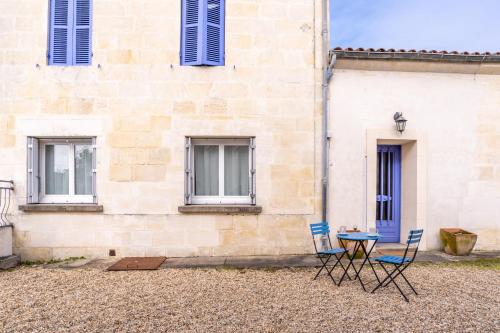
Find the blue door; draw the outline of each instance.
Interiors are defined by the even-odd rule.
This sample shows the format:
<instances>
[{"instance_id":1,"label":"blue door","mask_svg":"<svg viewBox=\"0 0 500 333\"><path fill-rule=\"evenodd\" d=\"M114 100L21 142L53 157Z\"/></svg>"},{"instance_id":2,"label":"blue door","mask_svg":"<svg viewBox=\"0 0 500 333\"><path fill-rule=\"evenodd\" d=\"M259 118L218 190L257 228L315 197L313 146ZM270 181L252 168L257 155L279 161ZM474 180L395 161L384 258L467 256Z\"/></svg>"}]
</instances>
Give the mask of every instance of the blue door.
<instances>
[{"instance_id":1,"label":"blue door","mask_svg":"<svg viewBox=\"0 0 500 333\"><path fill-rule=\"evenodd\" d=\"M380 242L395 242L399 243L400 239L401 184L401 146L391 145L379 145L377 148L377 185L376 208L376 225L380 234L384 237L380 238Z\"/></svg>"}]
</instances>

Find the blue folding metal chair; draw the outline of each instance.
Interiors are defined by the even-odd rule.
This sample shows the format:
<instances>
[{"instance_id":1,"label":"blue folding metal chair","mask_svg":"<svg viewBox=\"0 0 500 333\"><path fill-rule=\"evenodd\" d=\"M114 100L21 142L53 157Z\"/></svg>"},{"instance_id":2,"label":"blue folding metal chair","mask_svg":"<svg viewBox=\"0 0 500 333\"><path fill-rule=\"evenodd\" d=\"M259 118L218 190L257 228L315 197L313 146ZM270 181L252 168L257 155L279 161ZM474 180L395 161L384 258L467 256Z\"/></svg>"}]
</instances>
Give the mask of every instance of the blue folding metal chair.
<instances>
[{"instance_id":1,"label":"blue folding metal chair","mask_svg":"<svg viewBox=\"0 0 500 333\"><path fill-rule=\"evenodd\" d=\"M418 251L419 244L423 233L423 229L418 229L416 230L411 230L408 237L406 249L403 256L395 256L385 255L375 258L374 261L378 262L387 274L387 277L383 280L373 289L372 294L381 287L385 287L392 282L397 288L406 301L409 302L408 298L404 293L395 280L397 277L401 276L415 294L415 295L419 295L402 272L407 269L414 260ZM394 265L394 270L390 272L388 270L384 264L390 264ZM414 252L411 256L410 252Z\"/></svg>"},{"instance_id":2,"label":"blue folding metal chair","mask_svg":"<svg viewBox=\"0 0 500 333\"><path fill-rule=\"evenodd\" d=\"M314 246L317 256L322 263L322 265L313 280L314 280L319 276L321 272L325 269L327 273L335 284L339 285L335 280L332 275L332 271L339 265L343 270L346 274L350 281L351 279L344 266L341 261L342 257L347 253L346 249L342 248L333 248L329 234L330 232L329 226L327 222L318 223L310 224L310 228ZM331 258L335 258L335 263L329 265ZM318 246L317 241L321 242Z\"/></svg>"}]
</instances>

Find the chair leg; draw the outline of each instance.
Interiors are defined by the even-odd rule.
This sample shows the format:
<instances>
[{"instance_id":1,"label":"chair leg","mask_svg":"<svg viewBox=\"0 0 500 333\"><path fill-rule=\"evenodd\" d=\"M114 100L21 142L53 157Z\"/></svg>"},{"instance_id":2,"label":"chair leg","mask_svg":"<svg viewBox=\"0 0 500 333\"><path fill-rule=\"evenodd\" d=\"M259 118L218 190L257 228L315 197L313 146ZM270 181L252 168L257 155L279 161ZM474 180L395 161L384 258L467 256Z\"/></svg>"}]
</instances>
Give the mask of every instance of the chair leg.
<instances>
[{"instance_id":1,"label":"chair leg","mask_svg":"<svg viewBox=\"0 0 500 333\"><path fill-rule=\"evenodd\" d=\"M340 263L344 271L344 272L340 279L338 286L340 286L341 283L344 279L346 275L351 282L352 280L348 272L350 267L352 266L352 267L356 274L357 274L357 272L356 268L353 263L354 256L351 258L349 251L346 247L346 246L342 240L343 239L339 239L339 240L341 247L345 249L345 252L343 252L339 260L343 258L344 255L346 255L349 262L346 268L342 263Z\"/></svg>"},{"instance_id":2,"label":"chair leg","mask_svg":"<svg viewBox=\"0 0 500 333\"><path fill-rule=\"evenodd\" d=\"M345 254L347 252L343 252L339 258L335 253L335 257L342 268L343 270L346 274L349 280L353 280L350 277L350 276L346 270L345 266L342 264L341 260Z\"/></svg>"},{"instance_id":3,"label":"chair leg","mask_svg":"<svg viewBox=\"0 0 500 333\"><path fill-rule=\"evenodd\" d=\"M335 267L337 265L335 264L332 269L332 270L329 271L327 267L326 269L328 274L332 280L334 284L338 286L338 284L335 280L332 274L331 273Z\"/></svg>"},{"instance_id":4,"label":"chair leg","mask_svg":"<svg viewBox=\"0 0 500 333\"><path fill-rule=\"evenodd\" d=\"M326 264L327 264L331 257L332 256L328 256L324 262L322 257L318 255L318 257L322 263L322 267L319 270L316 275L313 279L314 281L318 277L322 270L326 268ZM327 270L328 272L328 269Z\"/></svg>"},{"instance_id":5,"label":"chair leg","mask_svg":"<svg viewBox=\"0 0 500 333\"><path fill-rule=\"evenodd\" d=\"M394 278L400 275L401 275L407 284L412 290L415 294L415 295L419 295L418 294L414 288L407 279L402 272L410 265L405 266L402 270L401 269L400 271L398 267L398 273Z\"/></svg>"},{"instance_id":6,"label":"chair leg","mask_svg":"<svg viewBox=\"0 0 500 333\"><path fill-rule=\"evenodd\" d=\"M392 277L395 278L401 274L402 274L402 272L409 266L407 265L403 267L404 268L400 270L398 269L397 268L398 273ZM384 286L385 288L390 282L391 281L387 282Z\"/></svg>"},{"instance_id":7,"label":"chair leg","mask_svg":"<svg viewBox=\"0 0 500 333\"><path fill-rule=\"evenodd\" d=\"M350 281L351 279L348 273L346 271L342 263L341 263L341 259L343 255L340 256L340 259L337 255L337 254L332 255L335 257L336 261L336 262L329 271L327 266L327 268L326 268L328 273L333 281L337 286L340 286L340 280L338 284L335 281L335 280L331 274L337 266L338 265L340 264L340 265L343 269L345 273L347 273L347 277L348 277Z\"/></svg>"},{"instance_id":8,"label":"chair leg","mask_svg":"<svg viewBox=\"0 0 500 333\"><path fill-rule=\"evenodd\" d=\"M318 256L318 257L323 264L321 268L319 270L316 275L313 279L314 281L319 276L323 269L325 269L327 273L330 277L334 283L335 285L339 285L337 283L331 274L331 272L328 268L327 265L330 260L332 256L333 255L328 255L328 256L324 262L322 256ZM335 263L334 268L336 265Z\"/></svg>"},{"instance_id":9,"label":"chair leg","mask_svg":"<svg viewBox=\"0 0 500 333\"><path fill-rule=\"evenodd\" d=\"M410 265L406 265L401 269L400 270L398 266L396 266L397 274L396 273L393 277L394 280L395 278L401 275L407 284L415 294L415 295L419 295L403 273L403 271ZM387 281L383 286L383 287L387 287L390 282L392 281Z\"/></svg>"},{"instance_id":10,"label":"chair leg","mask_svg":"<svg viewBox=\"0 0 500 333\"><path fill-rule=\"evenodd\" d=\"M356 274L356 277L353 279L356 280L358 272L355 267L353 262L354 258L354 254L353 257L351 257L347 249L344 253L347 257L349 259L349 263L346 268L345 267L344 273L340 279L338 286L340 286L341 282L343 281L345 276L347 275L351 281L350 275L349 277L348 272L348 271L350 267L352 267ZM345 247L341 239L340 242L343 248L345 249ZM354 253L356 253L355 251Z\"/></svg>"},{"instance_id":11,"label":"chair leg","mask_svg":"<svg viewBox=\"0 0 500 333\"><path fill-rule=\"evenodd\" d=\"M326 268L329 273L330 273L336 268L339 263L337 256L335 254L333 255L337 260L333 266L331 266L331 269L328 269L328 267Z\"/></svg>"},{"instance_id":12,"label":"chair leg","mask_svg":"<svg viewBox=\"0 0 500 333\"><path fill-rule=\"evenodd\" d=\"M385 281L389 280L389 276L394 272L391 273L390 274L382 263L378 263L380 264L380 267L382 267L387 275L377 286L372 290L372 294L385 283Z\"/></svg>"},{"instance_id":13,"label":"chair leg","mask_svg":"<svg viewBox=\"0 0 500 333\"><path fill-rule=\"evenodd\" d=\"M395 273L397 271L395 270L393 271L389 273L389 272L384 265L380 262L379 263L382 268L383 268L387 275L385 279L384 279L373 289L371 293L373 293L381 287L384 286L384 283L389 280L388 284L390 282L389 278L390 280L391 275Z\"/></svg>"},{"instance_id":14,"label":"chair leg","mask_svg":"<svg viewBox=\"0 0 500 333\"><path fill-rule=\"evenodd\" d=\"M409 301L408 297L407 297L399 286L394 279L394 277L391 277L391 282L394 283L394 284L397 288L401 294L404 298L406 302L410 302ZM397 265L396 264L395 267L397 271L398 269Z\"/></svg>"},{"instance_id":15,"label":"chair leg","mask_svg":"<svg viewBox=\"0 0 500 333\"><path fill-rule=\"evenodd\" d=\"M386 286L390 283L392 282L396 287L399 291L407 303L409 300L397 283L396 284L395 277L400 274L399 273L399 269L398 265L394 264L395 268L392 272L389 273L389 272L382 263L380 263L381 267L385 270L388 275L372 292L373 293L381 286ZM397 272L397 274L393 276L392 275ZM389 279L389 280L386 284L387 279Z\"/></svg>"}]
</instances>

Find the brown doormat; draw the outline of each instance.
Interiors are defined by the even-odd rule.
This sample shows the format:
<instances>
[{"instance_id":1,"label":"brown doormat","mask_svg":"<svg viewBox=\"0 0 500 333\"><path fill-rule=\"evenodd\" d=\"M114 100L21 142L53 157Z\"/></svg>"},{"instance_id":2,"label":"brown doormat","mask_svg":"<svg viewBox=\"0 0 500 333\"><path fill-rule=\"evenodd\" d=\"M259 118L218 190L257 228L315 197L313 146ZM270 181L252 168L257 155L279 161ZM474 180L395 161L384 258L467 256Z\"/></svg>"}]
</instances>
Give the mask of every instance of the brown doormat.
<instances>
[{"instance_id":1,"label":"brown doormat","mask_svg":"<svg viewBox=\"0 0 500 333\"><path fill-rule=\"evenodd\" d=\"M120 260L111 266L106 269L109 271L117 271L138 270L157 270L166 259L166 257L127 257Z\"/></svg>"}]
</instances>

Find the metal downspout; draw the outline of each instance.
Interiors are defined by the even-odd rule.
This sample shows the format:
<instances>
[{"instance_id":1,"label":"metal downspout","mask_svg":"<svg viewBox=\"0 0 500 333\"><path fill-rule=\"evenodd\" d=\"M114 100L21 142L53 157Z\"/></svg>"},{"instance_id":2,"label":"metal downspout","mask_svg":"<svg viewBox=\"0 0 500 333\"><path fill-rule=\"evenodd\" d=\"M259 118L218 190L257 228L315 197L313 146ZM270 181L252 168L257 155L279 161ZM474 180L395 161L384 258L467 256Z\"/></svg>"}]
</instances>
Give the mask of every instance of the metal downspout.
<instances>
[{"instance_id":1,"label":"metal downspout","mask_svg":"<svg viewBox=\"0 0 500 333\"><path fill-rule=\"evenodd\" d=\"M323 114L322 139L322 221L326 223L328 215L328 201L329 179L329 158L328 154L329 150L328 124L329 114L328 102L329 96L329 90L328 88L330 80L333 74L333 70L336 60L335 54L334 53L330 62L329 53L328 28L328 0L323 0L322 3L322 70L322 109Z\"/></svg>"}]
</instances>

